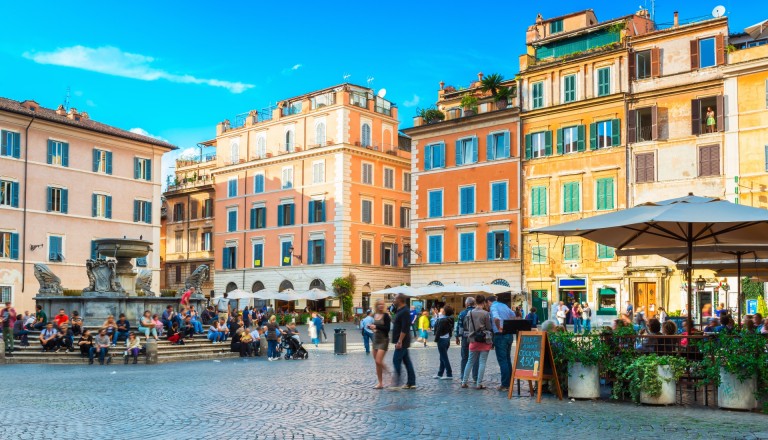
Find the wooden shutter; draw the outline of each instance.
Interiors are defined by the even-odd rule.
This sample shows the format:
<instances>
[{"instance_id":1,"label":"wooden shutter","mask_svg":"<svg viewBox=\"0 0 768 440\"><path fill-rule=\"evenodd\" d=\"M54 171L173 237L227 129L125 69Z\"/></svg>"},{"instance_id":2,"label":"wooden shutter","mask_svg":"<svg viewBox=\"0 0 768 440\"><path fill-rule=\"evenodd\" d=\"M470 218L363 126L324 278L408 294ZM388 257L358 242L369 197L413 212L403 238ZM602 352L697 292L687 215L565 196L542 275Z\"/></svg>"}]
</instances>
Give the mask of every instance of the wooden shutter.
<instances>
[{"instance_id":1,"label":"wooden shutter","mask_svg":"<svg viewBox=\"0 0 768 440\"><path fill-rule=\"evenodd\" d=\"M628 114L627 125L628 129L627 136L627 143L635 143L637 138L636 134L637 112L636 110L629 110Z\"/></svg>"},{"instance_id":2,"label":"wooden shutter","mask_svg":"<svg viewBox=\"0 0 768 440\"><path fill-rule=\"evenodd\" d=\"M525 159L531 159L532 155L532 134L526 134L524 139L525 145ZM768 96L766 99L768 100Z\"/></svg>"},{"instance_id":3,"label":"wooden shutter","mask_svg":"<svg viewBox=\"0 0 768 440\"><path fill-rule=\"evenodd\" d=\"M504 144L503 146L504 154L504 158L508 158L511 157L510 142L510 133L511 132L507 131L503 134L503 140Z\"/></svg>"},{"instance_id":4,"label":"wooden shutter","mask_svg":"<svg viewBox=\"0 0 768 440\"><path fill-rule=\"evenodd\" d=\"M98 213L97 208L97 201L98 195L94 193L93 195L92 193L92 217L96 217Z\"/></svg>"},{"instance_id":5,"label":"wooden shutter","mask_svg":"<svg viewBox=\"0 0 768 440\"><path fill-rule=\"evenodd\" d=\"M660 76L660 48L652 48L650 53L651 55L651 76L655 78Z\"/></svg>"},{"instance_id":6,"label":"wooden shutter","mask_svg":"<svg viewBox=\"0 0 768 440\"><path fill-rule=\"evenodd\" d=\"M564 150L563 133L563 129L561 128L556 130L556 150L558 155L559 155L563 154Z\"/></svg>"},{"instance_id":7,"label":"wooden shutter","mask_svg":"<svg viewBox=\"0 0 768 440\"><path fill-rule=\"evenodd\" d=\"M579 125L577 128L577 151L585 151L585 125Z\"/></svg>"},{"instance_id":8,"label":"wooden shutter","mask_svg":"<svg viewBox=\"0 0 768 440\"><path fill-rule=\"evenodd\" d=\"M644 163L645 159L644 154L635 154L635 182L645 182L646 180Z\"/></svg>"},{"instance_id":9,"label":"wooden shutter","mask_svg":"<svg viewBox=\"0 0 768 440\"><path fill-rule=\"evenodd\" d=\"M52 189L51 187L47 187L47 192L46 190L47 196L47 212L51 212L52 210Z\"/></svg>"},{"instance_id":10,"label":"wooden shutter","mask_svg":"<svg viewBox=\"0 0 768 440\"><path fill-rule=\"evenodd\" d=\"M611 146L619 146L621 143L621 135L620 137L621 129L621 122L619 118L611 120Z\"/></svg>"},{"instance_id":11,"label":"wooden shutter","mask_svg":"<svg viewBox=\"0 0 768 440\"><path fill-rule=\"evenodd\" d=\"M63 167L68 167L69 163L68 161L69 153L69 144L67 143L62 143L62 157L61 162Z\"/></svg>"},{"instance_id":12,"label":"wooden shutter","mask_svg":"<svg viewBox=\"0 0 768 440\"><path fill-rule=\"evenodd\" d=\"M477 163L478 161L478 156L479 144L477 136L474 136L472 139L473 150L472 155L472 163Z\"/></svg>"},{"instance_id":13,"label":"wooden shutter","mask_svg":"<svg viewBox=\"0 0 768 440\"><path fill-rule=\"evenodd\" d=\"M250 229L256 229L256 218L257 208L251 208L250 211Z\"/></svg>"},{"instance_id":14,"label":"wooden shutter","mask_svg":"<svg viewBox=\"0 0 768 440\"><path fill-rule=\"evenodd\" d=\"M92 152L92 159L93 157L92 164L92 171L94 172L98 172L100 156L100 151L97 149L93 149Z\"/></svg>"},{"instance_id":15,"label":"wooden shutter","mask_svg":"<svg viewBox=\"0 0 768 440\"><path fill-rule=\"evenodd\" d=\"M716 36L715 39L716 62L717 66L726 64L726 59L725 36L721 33Z\"/></svg>"},{"instance_id":16,"label":"wooden shutter","mask_svg":"<svg viewBox=\"0 0 768 440\"><path fill-rule=\"evenodd\" d=\"M656 140L659 138L658 129L658 121L657 106L655 105L651 107L652 125L652 140Z\"/></svg>"},{"instance_id":17,"label":"wooden shutter","mask_svg":"<svg viewBox=\"0 0 768 440\"><path fill-rule=\"evenodd\" d=\"M60 189L60 212L65 214L68 213L68 190L66 189Z\"/></svg>"},{"instance_id":18,"label":"wooden shutter","mask_svg":"<svg viewBox=\"0 0 768 440\"><path fill-rule=\"evenodd\" d=\"M510 257L510 235L509 231L503 231L504 242L503 247L503 258L507 261Z\"/></svg>"},{"instance_id":19,"label":"wooden shutter","mask_svg":"<svg viewBox=\"0 0 768 440\"><path fill-rule=\"evenodd\" d=\"M699 68L699 52L698 54L699 45L698 47L699 41L697 40L690 40L690 65L692 70L695 70Z\"/></svg>"},{"instance_id":20,"label":"wooden shutter","mask_svg":"<svg viewBox=\"0 0 768 440\"><path fill-rule=\"evenodd\" d=\"M597 139L597 123L590 123L589 128L589 138L590 150L594 150L598 148Z\"/></svg>"},{"instance_id":21,"label":"wooden shutter","mask_svg":"<svg viewBox=\"0 0 768 440\"><path fill-rule=\"evenodd\" d=\"M701 109L700 100L696 99L691 101L691 111L692 135L699 135L701 131Z\"/></svg>"},{"instance_id":22,"label":"wooden shutter","mask_svg":"<svg viewBox=\"0 0 768 440\"><path fill-rule=\"evenodd\" d=\"M552 132L553 131L549 130L544 132L545 133L544 138L545 136L545 156L551 156L552 154Z\"/></svg>"},{"instance_id":23,"label":"wooden shutter","mask_svg":"<svg viewBox=\"0 0 768 440\"><path fill-rule=\"evenodd\" d=\"M277 209L278 219L278 226L283 226L284 222L284 213L285 205L280 204L282 205L278 205L278 211Z\"/></svg>"},{"instance_id":24,"label":"wooden shutter","mask_svg":"<svg viewBox=\"0 0 768 440\"><path fill-rule=\"evenodd\" d=\"M111 219L112 217L112 196L106 196L105 199L105 205L106 203L105 210L105 214L106 218Z\"/></svg>"},{"instance_id":25,"label":"wooden shutter","mask_svg":"<svg viewBox=\"0 0 768 440\"><path fill-rule=\"evenodd\" d=\"M493 141L493 136L492 134L488 134L486 138L487 139L486 146L486 159L487 161L491 161L495 159L495 149Z\"/></svg>"},{"instance_id":26,"label":"wooden shutter","mask_svg":"<svg viewBox=\"0 0 768 440\"><path fill-rule=\"evenodd\" d=\"M134 179L138 179L141 177L140 174L140 169L139 160L138 158L134 158Z\"/></svg>"},{"instance_id":27,"label":"wooden shutter","mask_svg":"<svg viewBox=\"0 0 768 440\"><path fill-rule=\"evenodd\" d=\"M18 208L19 188L19 183L17 182L11 182L11 206L16 208L17 206Z\"/></svg>"},{"instance_id":28,"label":"wooden shutter","mask_svg":"<svg viewBox=\"0 0 768 440\"><path fill-rule=\"evenodd\" d=\"M462 142L458 140L455 143L455 164L456 166L463 165L464 161L463 154L461 147Z\"/></svg>"},{"instance_id":29,"label":"wooden shutter","mask_svg":"<svg viewBox=\"0 0 768 440\"><path fill-rule=\"evenodd\" d=\"M48 139L47 144L47 164L52 164L53 162L53 153L52 155L53 141Z\"/></svg>"},{"instance_id":30,"label":"wooden shutter","mask_svg":"<svg viewBox=\"0 0 768 440\"><path fill-rule=\"evenodd\" d=\"M636 54L634 51L630 51L629 54L628 62L629 74L629 79L633 81L636 77Z\"/></svg>"},{"instance_id":31,"label":"wooden shutter","mask_svg":"<svg viewBox=\"0 0 768 440\"><path fill-rule=\"evenodd\" d=\"M106 173L109 175L113 174L112 173L112 152L108 151L106 153Z\"/></svg>"},{"instance_id":32,"label":"wooden shutter","mask_svg":"<svg viewBox=\"0 0 768 440\"><path fill-rule=\"evenodd\" d=\"M425 147L424 154L425 159L424 160L424 170L430 170L432 167L431 160L432 162L432 154L432 149L429 145Z\"/></svg>"},{"instance_id":33,"label":"wooden shutter","mask_svg":"<svg viewBox=\"0 0 768 440\"><path fill-rule=\"evenodd\" d=\"M724 109L725 111L724 104L724 96L719 94L716 98L716 115L717 131L721 132L724 131Z\"/></svg>"}]
</instances>

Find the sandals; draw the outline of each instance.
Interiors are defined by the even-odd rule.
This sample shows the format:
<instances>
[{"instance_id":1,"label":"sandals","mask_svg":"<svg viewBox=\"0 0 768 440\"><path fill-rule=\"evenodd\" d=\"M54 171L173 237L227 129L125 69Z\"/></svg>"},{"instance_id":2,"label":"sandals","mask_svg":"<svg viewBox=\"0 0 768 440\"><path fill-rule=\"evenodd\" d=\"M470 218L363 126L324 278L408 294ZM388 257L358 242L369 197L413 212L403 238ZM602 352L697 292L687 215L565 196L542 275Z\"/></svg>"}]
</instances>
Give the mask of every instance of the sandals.
<instances>
[{"instance_id":1,"label":"sandals","mask_svg":"<svg viewBox=\"0 0 768 440\"><path fill-rule=\"evenodd\" d=\"M483 385L480 385L475 387L476 390L483 390L487 388Z\"/></svg>"},{"instance_id":2,"label":"sandals","mask_svg":"<svg viewBox=\"0 0 768 440\"><path fill-rule=\"evenodd\" d=\"M380 390L382 390L384 388L383 385L376 385L378 386L374 386L373 389Z\"/></svg>"},{"instance_id":3,"label":"sandals","mask_svg":"<svg viewBox=\"0 0 768 440\"><path fill-rule=\"evenodd\" d=\"M462 383L461 386L461 388L468 388L468 385L466 383Z\"/></svg>"}]
</instances>

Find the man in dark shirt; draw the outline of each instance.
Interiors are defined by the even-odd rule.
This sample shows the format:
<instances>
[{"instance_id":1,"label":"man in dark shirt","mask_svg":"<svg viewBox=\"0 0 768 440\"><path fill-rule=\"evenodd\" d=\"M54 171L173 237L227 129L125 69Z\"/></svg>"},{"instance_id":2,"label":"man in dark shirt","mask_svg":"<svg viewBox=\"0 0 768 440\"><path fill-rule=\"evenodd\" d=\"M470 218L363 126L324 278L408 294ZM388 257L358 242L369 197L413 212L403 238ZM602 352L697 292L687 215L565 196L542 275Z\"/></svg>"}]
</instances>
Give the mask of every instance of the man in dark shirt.
<instances>
[{"instance_id":1,"label":"man in dark shirt","mask_svg":"<svg viewBox=\"0 0 768 440\"><path fill-rule=\"evenodd\" d=\"M393 361L396 378L395 382L398 386L401 382L401 365L405 364L407 375L407 383L401 388L406 389L414 389L416 377L414 368L410 359L408 352L408 348L410 344L410 330L411 322L409 310L406 306L406 297L402 294L398 294L395 299L395 304L397 307L397 312L393 321L392 337L392 341L395 345L393 357Z\"/></svg>"},{"instance_id":2,"label":"man in dark shirt","mask_svg":"<svg viewBox=\"0 0 768 440\"><path fill-rule=\"evenodd\" d=\"M129 336L130 329L130 325L126 318L125 314L120 313L117 323L117 328L114 333L112 346L115 347L117 343L123 340L127 340Z\"/></svg>"}]
</instances>

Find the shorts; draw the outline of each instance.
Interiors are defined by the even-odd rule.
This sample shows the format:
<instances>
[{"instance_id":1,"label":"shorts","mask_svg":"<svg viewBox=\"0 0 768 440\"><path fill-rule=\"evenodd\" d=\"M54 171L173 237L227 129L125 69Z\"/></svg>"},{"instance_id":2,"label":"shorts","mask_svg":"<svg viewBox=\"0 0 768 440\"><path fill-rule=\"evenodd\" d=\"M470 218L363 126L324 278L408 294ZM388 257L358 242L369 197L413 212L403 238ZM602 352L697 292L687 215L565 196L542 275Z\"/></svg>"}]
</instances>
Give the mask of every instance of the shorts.
<instances>
[{"instance_id":1,"label":"shorts","mask_svg":"<svg viewBox=\"0 0 768 440\"><path fill-rule=\"evenodd\" d=\"M220 321L223 317L223 319L226 323L228 319L228 312L218 312L218 317Z\"/></svg>"},{"instance_id":2,"label":"shorts","mask_svg":"<svg viewBox=\"0 0 768 440\"><path fill-rule=\"evenodd\" d=\"M421 338L426 339L428 338L428 331L423 329L420 331Z\"/></svg>"}]
</instances>

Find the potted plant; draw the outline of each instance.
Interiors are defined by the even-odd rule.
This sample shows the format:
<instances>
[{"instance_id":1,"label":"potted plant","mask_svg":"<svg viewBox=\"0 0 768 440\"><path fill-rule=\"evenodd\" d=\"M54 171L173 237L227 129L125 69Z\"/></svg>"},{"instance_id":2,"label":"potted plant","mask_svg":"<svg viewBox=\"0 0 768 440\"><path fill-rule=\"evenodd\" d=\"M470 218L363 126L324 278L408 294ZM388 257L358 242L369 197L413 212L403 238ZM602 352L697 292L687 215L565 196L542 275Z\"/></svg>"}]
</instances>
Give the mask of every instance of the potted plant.
<instances>
[{"instance_id":1,"label":"potted plant","mask_svg":"<svg viewBox=\"0 0 768 440\"><path fill-rule=\"evenodd\" d=\"M464 112L464 116L472 116L476 114L477 110L477 104L478 100L475 96L470 93L465 93L462 97L461 101L461 105Z\"/></svg>"},{"instance_id":2,"label":"potted plant","mask_svg":"<svg viewBox=\"0 0 768 440\"><path fill-rule=\"evenodd\" d=\"M507 108L509 103L509 99L511 96L512 91L510 87L502 86L498 88L496 96L497 99L496 102L497 109L501 110L502 109Z\"/></svg>"},{"instance_id":3,"label":"potted plant","mask_svg":"<svg viewBox=\"0 0 768 440\"><path fill-rule=\"evenodd\" d=\"M496 97L499 89L502 85L504 78L501 74L493 73L482 78L481 83L480 89L484 92L490 92L493 97Z\"/></svg>"},{"instance_id":4,"label":"potted plant","mask_svg":"<svg viewBox=\"0 0 768 440\"><path fill-rule=\"evenodd\" d=\"M417 112L417 117L421 117L424 123L430 124L442 121L445 119L444 113L438 109L434 108L418 109Z\"/></svg>"},{"instance_id":5,"label":"potted plant","mask_svg":"<svg viewBox=\"0 0 768 440\"><path fill-rule=\"evenodd\" d=\"M608 353L607 345L598 334L576 335L571 333L563 332L561 333L554 333L550 336L555 362L560 366L567 366L567 385L568 397L579 399L598 399L600 395L599 363L604 360Z\"/></svg>"},{"instance_id":6,"label":"potted plant","mask_svg":"<svg viewBox=\"0 0 768 440\"><path fill-rule=\"evenodd\" d=\"M621 376L626 381L632 400L645 404L662 405L671 405L676 403L676 383L686 370L686 361L683 357L671 356L658 356L656 353L637 357L627 368Z\"/></svg>"}]
</instances>

